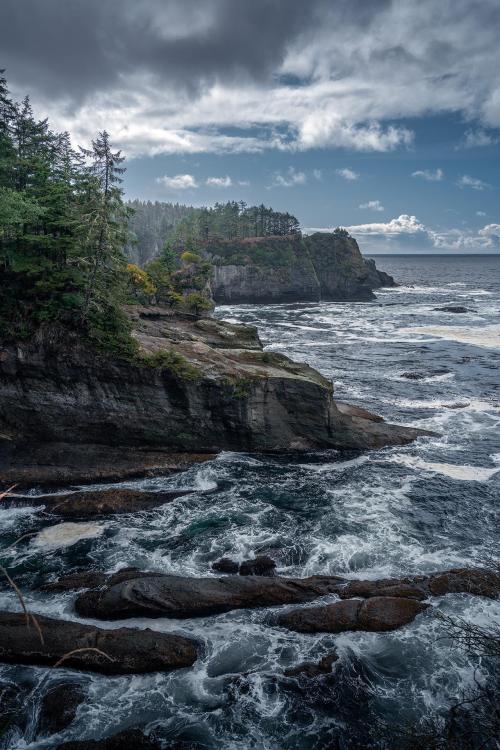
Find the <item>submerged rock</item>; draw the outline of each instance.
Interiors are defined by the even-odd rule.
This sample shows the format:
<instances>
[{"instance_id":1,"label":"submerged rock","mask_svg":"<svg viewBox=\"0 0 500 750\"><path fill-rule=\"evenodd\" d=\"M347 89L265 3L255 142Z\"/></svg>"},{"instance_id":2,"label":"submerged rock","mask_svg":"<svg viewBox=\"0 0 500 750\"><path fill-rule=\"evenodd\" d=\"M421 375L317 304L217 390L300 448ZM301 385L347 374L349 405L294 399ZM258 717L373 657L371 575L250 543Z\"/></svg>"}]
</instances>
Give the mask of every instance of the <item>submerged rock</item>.
<instances>
[{"instance_id":1,"label":"submerged rock","mask_svg":"<svg viewBox=\"0 0 500 750\"><path fill-rule=\"evenodd\" d=\"M103 588L84 592L78 596L75 605L78 615L102 619L119 619L136 616L185 618L212 615L236 609L271 606L280 604L306 602L323 595L336 591L343 579L332 576L319 576L301 579L261 577L257 576L235 576L196 578L156 574L132 574L129 578L118 583L109 582Z\"/></svg>"},{"instance_id":2,"label":"submerged rock","mask_svg":"<svg viewBox=\"0 0 500 750\"><path fill-rule=\"evenodd\" d=\"M124 730L117 734L104 738L96 740L78 740L66 742L59 745L56 750L159 750L163 747L162 743L153 736L146 736L142 730L138 728Z\"/></svg>"},{"instance_id":3,"label":"submerged rock","mask_svg":"<svg viewBox=\"0 0 500 750\"><path fill-rule=\"evenodd\" d=\"M106 529L104 525L93 522L83 523L78 523L66 522L45 528L36 535L32 542L34 547L49 549L55 549L70 546L82 540L98 538L104 534Z\"/></svg>"},{"instance_id":4,"label":"submerged rock","mask_svg":"<svg viewBox=\"0 0 500 750\"><path fill-rule=\"evenodd\" d=\"M75 683L64 682L55 685L51 685L43 697L41 703L38 724L38 734L43 735L51 735L62 731L72 723L76 715L78 708L85 700L86 692L82 686Z\"/></svg>"},{"instance_id":5,"label":"submerged rock","mask_svg":"<svg viewBox=\"0 0 500 750\"><path fill-rule=\"evenodd\" d=\"M310 662L305 662L284 670L283 674L287 677L298 677L303 676L309 678L313 678L325 675L331 673L333 664L339 659L338 653L334 651L321 658L318 663Z\"/></svg>"},{"instance_id":6,"label":"submerged rock","mask_svg":"<svg viewBox=\"0 0 500 750\"><path fill-rule=\"evenodd\" d=\"M462 313L473 312L472 310L463 306L452 305L450 306L446 306L434 308L435 311L440 311L444 312L460 314Z\"/></svg>"},{"instance_id":7,"label":"submerged rock","mask_svg":"<svg viewBox=\"0 0 500 750\"><path fill-rule=\"evenodd\" d=\"M323 606L297 609L282 615L278 618L278 625L294 631L307 633L322 632L337 633L347 631L370 631L377 632L394 630L414 620L417 615L429 606L413 599L398 597L375 597L367 600L350 599Z\"/></svg>"},{"instance_id":8,"label":"submerged rock","mask_svg":"<svg viewBox=\"0 0 500 750\"><path fill-rule=\"evenodd\" d=\"M122 628L106 630L94 626L35 615L44 640L42 644L38 630L32 623L28 629L24 614L1 612L0 617L0 662L8 663L53 666L69 653L75 652L65 660L61 666L110 674L128 674L170 670L193 665L197 657L197 647L194 641L178 635L160 633L145 629Z\"/></svg>"},{"instance_id":9,"label":"submerged rock","mask_svg":"<svg viewBox=\"0 0 500 750\"><path fill-rule=\"evenodd\" d=\"M80 589L95 588L104 584L108 580L108 576L104 572L89 570L91 571L77 571L66 576L63 576L54 581L50 581L39 586L40 591L57 593Z\"/></svg>"},{"instance_id":10,"label":"submerged rock","mask_svg":"<svg viewBox=\"0 0 500 750\"><path fill-rule=\"evenodd\" d=\"M47 512L66 518L97 518L101 516L142 511L152 509L192 492L194 490L176 490L157 492L151 492L122 488L103 489L90 491L77 491L63 494L28 496L11 496L9 506L27 505L32 506L43 506Z\"/></svg>"}]
</instances>

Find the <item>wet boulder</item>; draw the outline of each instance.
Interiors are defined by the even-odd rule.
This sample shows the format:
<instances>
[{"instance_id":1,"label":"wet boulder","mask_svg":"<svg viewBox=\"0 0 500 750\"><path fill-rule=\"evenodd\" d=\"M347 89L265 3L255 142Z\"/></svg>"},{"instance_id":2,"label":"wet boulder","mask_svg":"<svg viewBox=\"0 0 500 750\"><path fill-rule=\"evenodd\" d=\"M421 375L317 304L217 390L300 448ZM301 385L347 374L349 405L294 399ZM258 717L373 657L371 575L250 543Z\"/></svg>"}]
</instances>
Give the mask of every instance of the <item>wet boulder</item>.
<instances>
[{"instance_id":1,"label":"wet boulder","mask_svg":"<svg viewBox=\"0 0 500 750\"><path fill-rule=\"evenodd\" d=\"M51 666L57 665L107 674L128 674L170 670L193 665L197 657L197 647L195 642L182 636L155 632L148 629L122 628L107 630L90 625L36 615L36 621L40 630L32 623L28 629L23 613L2 612L0 616L0 662L8 663Z\"/></svg>"},{"instance_id":2,"label":"wet boulder","mask_svg":"<svg viewBox=\"0 0 500 750\"><path fill-rule=\"evenodd\" d=\"M311 633L318 632L330 632L335 633L347 631L360 631L380 632L393 630L413 621L417 615L425 610L429 606L416 600L397 597L375 597L367 600L350 599L318 607L310 607L292 610L280 616L278 620L278 625L297 632Z\"/></svg>"},{"instance_id":3,"label":"wet boulder","mask_svg":"<svg viewBox=\"0 0 500 750\"><path fill-rule=\"evenodd\" d=\"M237 574L239 570L239 563L227 557L223 557L212 564L212 569L218 572L228 574Z\"/></svg>"},{"instance_id":4,"label":"wet boulder","mask_svg":"<svg viewBox=\"0 0 500 750\"><path fill-rule=\"evenodd\" d=\"M129 578L118 583L109 582L102 588L88 591L79 595L75 604L77 613L82 616L103 619L119 619L138 616L183 618L212 615L236 609L260 607L306 602L323 595L335 592L344 579L333 576L316 576L300 579L254 576L232 576L199 578L175 576L162 574L131 574Z\"/></svg>"},{"instance_id":5,"label":"wet boulder","mask_svg":"<svg viewBox=\"0 0 500 750\"><path fill-rule=\"evenodd\" d=\"M243 576L248 576L252 575L261 576L273 576L276 568L276 563L272 558L266 555L262 555L239 563L227 557L222 558L212 564L212 569L218 572L229 574L239 574Z\"/></svg>"},{"instance_id":6,"label":"wet boulder","mask_svg":"<svg viewBox=\"0 0 500 750\"><path fill-rule=\"evenodd\" d=\"M68 519L92 519L104 516L150 510L192 492L192 490L177 490L157 492L151 492L118 487L116 488L73 492L61 494L30 496L13 496L9 501L10 505L44 506L46 512Z\"/></svg>"},{"instance_id":7,"label":"wet boulder","mask_svg":"<svg viewBox=\"0 0 500 750\"><path fill-rule=\"evenodd\" d=\"M333 664L339 659L337 651L332 651L317 662L304 662L294 667L286 669L283 673L285 677L299 677L303 676L310 679L326 675L331 673Z\"/></svg>"},{"instance_id":8,"label":"wet boulder","mask_svg":"<svg viewBox=\"0 0 500 750\"><path fill-rule=\"evenodd\" d=\"M484 569L475 569L458 568L440 572L434 573L425 579L425 584L431 596L439 596L450 593L469 593L473 595L482 596L489 598L495 598L499 596L500 592L500 573L494 570Z\"/></svg>"},{"instance_id":9,"label":"wet boulder","mask_svg":"<svg viewBox=\"0 0 500 750\"><path fill-rule=\"evenodd\" d=\"M475 312L463 306L455 305L448 305L442 307L434 308L434 311L437 311L457 314L461 314L469 312Z\"/></svg>"},{"instance_id":10,"label":"wet boulder","mask_svg":"<svg viewBox=\"0 0 500 750\"><path fill-rule=\"evenodd\" d=\"M137 728L125 730L117 734L102 739L86 740L80 740L65 742L59 745L56 750L161 750L163 744L152 735L147 736L141 729Z\"/></svg>"},{"instance_id":11,"label":"wet boulder","mask_svg":"<svg viewBox=\"0 0 500 750\"><path fill-rule=\"evenodd\" d=\"M76 715L78 708L84 701L86 696L86 692L82 686L75 683L62 682L51 686L42 698L38 722L38 735L51 735L62 731L68 727L73 721Z\"/></svg>"},{"instance_id":12,"label":"wet boulder","mask_svg":"<svg viewBox=\"0 0 500 750\"><path fill-rule=\"evenodd\" d=\"M39 587L40 590L46 592L59 593L73 590L95 588L104 584L108 578L105 573L98 571L90 570L76 571L66 576L63 576L54 581L50 581L43 584Z\"/></svg>"},{"instance_id":13,"label":"wet boulder","mask_svg":"<svg viewBox=\"0 0 500 750\"><path fill-rule=\"evenodd\" d=\"M266 555L262 555L250 560L243 561L239 567L239 574L243 576L253 575L260 576L273 576L276 568L276 563L272 558Z\"/></svg>"}]
</instances>

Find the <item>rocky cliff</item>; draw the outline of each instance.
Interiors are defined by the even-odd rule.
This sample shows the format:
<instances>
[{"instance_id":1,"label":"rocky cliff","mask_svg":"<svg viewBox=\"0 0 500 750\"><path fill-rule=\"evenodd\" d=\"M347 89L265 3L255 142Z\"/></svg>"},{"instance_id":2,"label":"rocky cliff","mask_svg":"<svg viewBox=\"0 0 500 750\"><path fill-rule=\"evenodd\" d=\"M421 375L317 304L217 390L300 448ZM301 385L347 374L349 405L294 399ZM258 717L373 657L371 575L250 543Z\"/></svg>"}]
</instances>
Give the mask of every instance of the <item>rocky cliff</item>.
<instances>
[{"instance_id":1,"label":"rocky cliff","mask_svg":"<svg viewBox=\"0 0 500 750\"><path fill-rule=\"evenodd\" d=\"M97 355L78 339L60 331L42 332L33 341L0 347L0 481L82 481L98 478L121 477L188 465L187 453L197 460L222 450L251 451L301 451L326 447L364 449L408 442L420 434L419 430L389 425L365 411L334 402L332 383L306 365L296 363L279 354L264 352L255 329L240 325L176 315L164 308L132 308L130 312L144 359L132 362Z\"/></svg>"},{"instance_id":2,"label":"rocky cliff","mask_svg":"<svg viewBox=\"0 0 500 750\"><path fill-rule=\"evenodd\" d=\"M373 289L383 286L394 286L395 282L389 275L377 270L373 260L364 259L354 238L342 230L330 233L318 233L308 236L261 238L220 242L208 248L210 258L214 265L211 284L212 296L217 304L259 303L286 303L312 301L370 300L374 298Z\"/></svg>"}]
</instances>

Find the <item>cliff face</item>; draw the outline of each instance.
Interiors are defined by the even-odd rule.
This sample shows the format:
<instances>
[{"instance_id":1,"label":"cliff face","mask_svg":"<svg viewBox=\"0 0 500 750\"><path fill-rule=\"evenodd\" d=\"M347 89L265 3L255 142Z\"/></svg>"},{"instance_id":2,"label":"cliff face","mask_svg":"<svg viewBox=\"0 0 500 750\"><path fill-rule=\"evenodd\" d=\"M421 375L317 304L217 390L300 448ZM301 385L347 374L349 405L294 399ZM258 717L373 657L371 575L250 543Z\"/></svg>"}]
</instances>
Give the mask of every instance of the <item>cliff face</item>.
<instances>
[{"instance_id":1,"label":"cliff face","mask_svg":"<svg viewBox=\"0 0 500 750\"><path fill-rule=\"evenodd\" d=\"M133 312L137 338L144 353L151 354L175 350L178 360L156 367L99 357L78 342L39 336L37 340L0 349L0 481L19 480L19 472L27 462L37 467L54 465L54 472L42 472L43 479L85 478L90 463L99 464L99 477L122 475L169 466L162 458L175 452L215 453L221 450L252 451L298 451L325 447L348 448L372 448L407 442L420 434L418 430L388 425L365 412L335 403L331 383L306 365L295 363L282 355L263 352L255 329L209 319L197 320L176 316L160 308L136 308ZM60 465L70 467L65 474ZM121 470L112 471L116 462ZM102 469L109 462L109 472Z\"/></svg>"},{"instance_id":2,"label":"cliff face","mask_svg":"<svg viewBox=\"0 0 500 750\"><path fill-rule=\"evenodd\" d=\"M364 259L354 238L342 233L317 233L306 237L260 238L221 243L212 249L212 259L214 266L211 283L212 296L217 304L260 303L280 303L310 301L370 300L374 298L372 289L384 286L394 286L394 280L388 275L377 270L374 261Z\"/></svg>"}]
</instances>

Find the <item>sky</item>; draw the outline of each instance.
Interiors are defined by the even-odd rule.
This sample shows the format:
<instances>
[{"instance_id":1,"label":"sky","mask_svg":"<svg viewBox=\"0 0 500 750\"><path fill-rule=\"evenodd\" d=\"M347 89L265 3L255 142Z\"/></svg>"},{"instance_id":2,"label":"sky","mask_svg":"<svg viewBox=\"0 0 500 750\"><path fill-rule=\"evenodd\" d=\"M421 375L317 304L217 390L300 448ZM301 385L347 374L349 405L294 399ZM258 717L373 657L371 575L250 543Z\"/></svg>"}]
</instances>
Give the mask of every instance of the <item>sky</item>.
<instances>
[{"instance_id":1,"label":"sky","mask_svg":"<svg viewBox=\"0 0 500 750\"><path fill-rule=\"evenodd\" d=\"M219 0L0 0L0 68L5 68L12 93L18 99L29 93L38 116L48 116L54 130L69 130L74 144L86 145L104 128L127 159L124 186L127 197L204 205L232 199L264 204L295 214L306 231L346 226L366 253L500 253L500 44L500 0Z\"/></svg>"}]
</instances>

